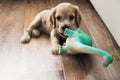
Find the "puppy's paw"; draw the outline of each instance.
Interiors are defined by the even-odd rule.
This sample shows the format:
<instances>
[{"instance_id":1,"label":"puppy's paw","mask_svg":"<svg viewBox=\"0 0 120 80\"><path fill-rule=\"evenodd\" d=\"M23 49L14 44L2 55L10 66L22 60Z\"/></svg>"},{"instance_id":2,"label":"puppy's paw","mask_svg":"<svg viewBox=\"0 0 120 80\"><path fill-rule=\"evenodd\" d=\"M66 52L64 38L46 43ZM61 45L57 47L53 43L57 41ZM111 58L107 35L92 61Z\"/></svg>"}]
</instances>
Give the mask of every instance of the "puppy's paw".
<instances>
[{"instance_id":1,"label":"puppy's paw","mask_svg":"<svg viewBox=\"0 0 120 80\"><path fill-rule=\"evenodd\" d=\"M21 40L21 43L28 43L29 42L31 38L29 33L27 32L25 32L21 38L20 42Z\"/></svg>"},{"instance_id":2,"label":"puppy's paw","mask_svg":"<svg viewBox=\"0 0 120 80\"><path fill-rule=\"evenodd\" d=\"M33 29L32 32L32 36L35 37L39 37L40 35L40 30L38 29Z\"/></svg>"},{"instance_id":3,"label":"puppy's paw","mask_svg":"<svg viewBox=\"0 0 120 80\"><path fill-rule=\"evenodd\" d=\"M52 52L53 54L58 55L59 53L59 45L53 45L52 48Z\"/></svg>"}]
</instances>

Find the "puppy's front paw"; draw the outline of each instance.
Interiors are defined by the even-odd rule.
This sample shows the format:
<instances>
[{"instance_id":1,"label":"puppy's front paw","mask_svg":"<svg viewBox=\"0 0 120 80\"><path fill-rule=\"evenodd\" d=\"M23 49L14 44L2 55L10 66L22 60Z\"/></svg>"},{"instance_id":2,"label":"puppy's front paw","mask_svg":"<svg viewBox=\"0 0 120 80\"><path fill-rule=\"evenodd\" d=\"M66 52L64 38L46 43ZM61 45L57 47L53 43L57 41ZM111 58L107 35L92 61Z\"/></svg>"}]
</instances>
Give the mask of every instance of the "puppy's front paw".
<instances>
[{"instance_id":1,"label":"puppy's front paw","mask_svg":"<svg viewBox=\"0 0 120 80\"><path fill-rule=\"evenodd\" d=\"M40 30L37 29L33 29L32 32L32 36L35 37L39 37L40 35Z\"/></svg>"},{"instance_id":2,"label":"puppy's front paw","mask_svg":"<svg viewBox=\"0 0 120 80\"><path fill-rule=\"evenodd\" d=\"M52 52L53 54L58 55L59 53L59 45L53 45L52 48Z\"/></svg>"},{"instance_id":3,"label":"puppy's front paw","mask_svg":"<svg viewBox=\"0 0 120 80\"><path fill-rule=\"evenodd\" d=\"M25 32L21 38L20 42L21 40L21 43L28 43L29 42L31 38L29 33L27 32Z\"/></svg>"}]
</instances>

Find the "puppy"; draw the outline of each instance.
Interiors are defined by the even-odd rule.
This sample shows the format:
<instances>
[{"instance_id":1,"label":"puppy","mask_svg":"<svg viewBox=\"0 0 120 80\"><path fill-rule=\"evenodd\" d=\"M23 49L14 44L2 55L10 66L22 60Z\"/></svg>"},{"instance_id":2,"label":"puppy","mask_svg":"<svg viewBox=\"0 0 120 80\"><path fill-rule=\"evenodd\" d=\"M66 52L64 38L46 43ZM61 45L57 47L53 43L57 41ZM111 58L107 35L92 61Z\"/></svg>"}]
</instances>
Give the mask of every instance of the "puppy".
<instances>
[{"instance_id":1,"label":"puppy","mask_svg":"<svg viewBox=\"0 0 120 80\"><path fill-rule=\"evenodd\" d=\"M45 10L39 13L34 19L29 26L27 30L26 30L21 38L21 43L28 43L30 40L32 36L38 37L38 35L39 37L41 32L45 32L46 34L50 35L52 44L52 53L57 54L58 54L59 46L63 44L65 41L67 37L62 34L64 34L64 30L67 28L70 28L71 29L75 27L79 27L81 19L81 17L79 13L79 8L76 6L72 4L68 3L60 3L60 4L50 10Z\"/></svg>"}]
</instances>

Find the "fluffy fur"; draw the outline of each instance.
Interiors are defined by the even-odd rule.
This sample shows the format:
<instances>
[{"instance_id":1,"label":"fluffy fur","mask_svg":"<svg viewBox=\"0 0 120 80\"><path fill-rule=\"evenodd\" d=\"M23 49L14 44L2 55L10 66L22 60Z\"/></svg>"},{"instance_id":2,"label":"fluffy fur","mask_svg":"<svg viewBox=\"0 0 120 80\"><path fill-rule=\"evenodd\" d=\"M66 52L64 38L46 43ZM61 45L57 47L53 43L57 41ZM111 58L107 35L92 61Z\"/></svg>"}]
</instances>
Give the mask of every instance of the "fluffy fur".
<instances>
[{"instance_id":1,"label":"fluffy fur","mask_svg":"<svg viewBox=\"0 0 120 80\"><path fill-rule=\"evenodd\" d=\"M22 37L21 38L21 43L28 43L31 39L32 35L33 36L37 37L40 36L41 31L43 31L47 34L50 35L52 44L52 53L57 54L58 54L58 50L59 46L63 44L65 42L66 38L67 37L63 35L65 28L70 28L70 29L74 27L79 27L81 19L81 17L79 13L79 8L76 6L72 4L68 3L60 3L60 4L53 8L49 10L45 10L41 12L36 16L27 29L24 33Z\"/></svg>"}]
</instances>

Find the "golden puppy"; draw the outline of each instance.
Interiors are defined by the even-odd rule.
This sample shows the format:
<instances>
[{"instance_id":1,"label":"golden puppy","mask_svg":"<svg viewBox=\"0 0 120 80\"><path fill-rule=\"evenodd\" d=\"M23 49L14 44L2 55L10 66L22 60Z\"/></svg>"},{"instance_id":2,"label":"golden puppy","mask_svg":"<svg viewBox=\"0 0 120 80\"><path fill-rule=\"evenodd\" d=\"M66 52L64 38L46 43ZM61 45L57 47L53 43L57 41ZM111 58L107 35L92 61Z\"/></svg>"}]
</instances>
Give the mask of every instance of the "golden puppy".
<instances>
[{"instance_id":1,"label":"golden puppy","mask_svg":"<svg viewBox=\"0 0 120 80\"><path fill-rule=\"evenodd\" d=\"M21 38L21 42L24 43L28 43L30 40L32 36L36 36L34 37L40 36L40 32L42 31L50 35L52 44L52 51L54 54L58 54L58 50L60 45L62 45L65 41L67 37L62 34L64 34L64 30L67 28L79 27L81 19L81 17L79 13L79 8L76 6L69 3L60 3L59 5L55 7L50 10L45 10L39 13L31 23L28 28L24 33L22 37Z\"/></svg>"}]
</instances>

